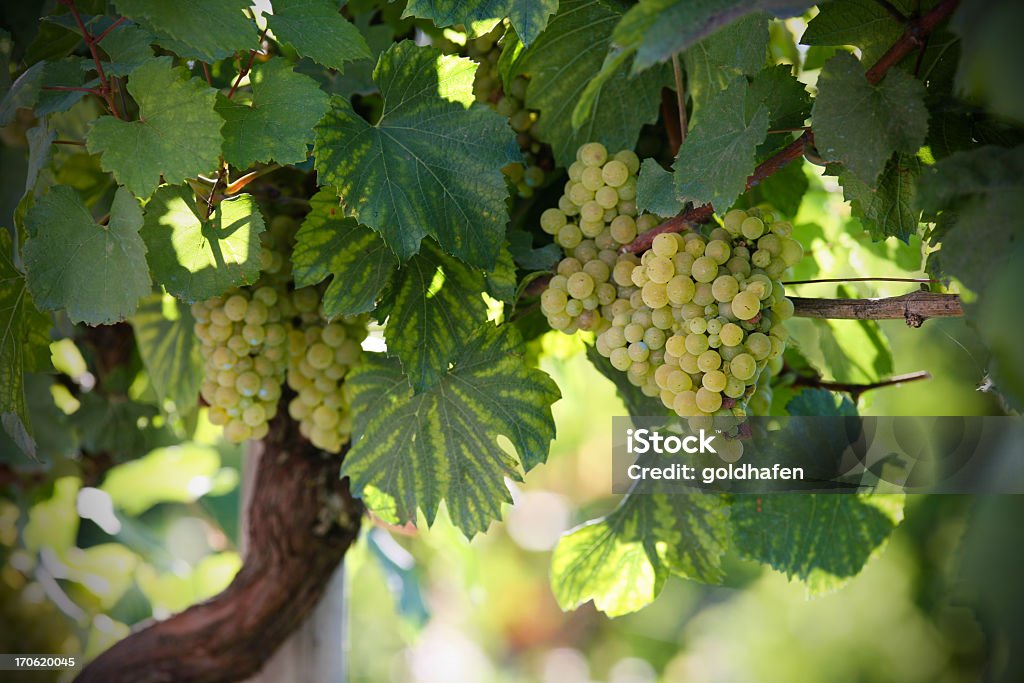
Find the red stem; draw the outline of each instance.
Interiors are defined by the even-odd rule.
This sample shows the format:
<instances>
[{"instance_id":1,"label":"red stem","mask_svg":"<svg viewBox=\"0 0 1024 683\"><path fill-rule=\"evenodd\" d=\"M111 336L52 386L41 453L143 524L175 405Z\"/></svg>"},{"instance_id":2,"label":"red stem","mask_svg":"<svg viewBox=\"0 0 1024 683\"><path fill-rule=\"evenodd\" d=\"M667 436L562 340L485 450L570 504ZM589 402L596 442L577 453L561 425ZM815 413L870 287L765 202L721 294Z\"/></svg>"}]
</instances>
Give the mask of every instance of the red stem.
<instances>
[{"instance_id":1,"label":"red stem","mask_svg":"<svg viewBox=\"0 0 1024 683\"><path fill-rule=\"evenodd\" d=\"M123 16L119 18L110 26L100 34L93 39L93 43L96 44L100 43L107 35L124 22L127 19Z\"/></svg>"},{"instance_id":2,"label":"red stem","mask_svg":"<svg viewBox=\"0 0 1024 683\"><path fill-rule=\"evenodd\" d=\"M896 42L866 73L867 81L876 85L892 67L922 43L923 39L951 14L960 0L943 0L924 16L910 22L903 34ZM681 232L688 229L694 224L706 222L713 216L714 208L710 204L699 207L692 207L639 236L631 243L623 247L620 251L638 253L649 249L655 236L667 232ZM805 145L813 144L813 133L809 127L800 137L756 167L754 173L747 179L746 188L750 189L802 155Z\"/></svg>"},{"instance_id":3,"label":"red stem","mask_svg":"<svg viewBox=\"0 0 1024 683\"><path fill-rule=\"evenodd\" d=\"M73 0L58 0L68 8L82 33L84 41L91 54L101 85L99 93L103 98L112 114L119 119L123 118L116 106L109 83L102 66L96 44L97 40L89 33Z\"/></svg>"},{"instance_id":4,"label":"red stem","mask_svg":"<svg viewBox=\"0 0 1024 683\"><path fill-rule=\"evenodd\" d=\"M248 62L244 68L240 70L226 98L231 99L239 86L242 79L248 74L251 69L259 49L250 50ZM258 41L261 47L269 28L269 24L260 34Z\"/></svg>"},{"instance_id":5,"label":"red stem","mask_svg":"<svg viewBox=\"0 0 1024 683\"><path fill-rule=\"evenodd\" d=\"M858 384L826 381L814 376L797 375L792 386L797 386L826 389L832 391L849 393L856 403L860 395L866 391L910 382L926 380L932 378L928 371L918 371L901 375L894 376L888 379L868 384Z\"/></svg>"}]
</instances>

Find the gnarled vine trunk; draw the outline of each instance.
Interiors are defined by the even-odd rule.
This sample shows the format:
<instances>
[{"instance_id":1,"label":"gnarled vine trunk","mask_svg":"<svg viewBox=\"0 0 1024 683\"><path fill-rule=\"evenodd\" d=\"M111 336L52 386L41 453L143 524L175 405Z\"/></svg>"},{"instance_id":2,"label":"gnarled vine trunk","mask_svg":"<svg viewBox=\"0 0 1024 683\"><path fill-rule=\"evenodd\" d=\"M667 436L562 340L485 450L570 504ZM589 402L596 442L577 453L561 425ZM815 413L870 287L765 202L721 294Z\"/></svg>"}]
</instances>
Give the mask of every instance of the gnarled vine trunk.
<instances>
[{"instance_id":1,"label":"gnarled vine trunk","mask_svg":"<svg viewBox=\"0 0 1024 683\"><path fill-rule=\"evenodd\" d=\"M231 584L221 593L166 620L152 623L128 636L91 662L76 679L79 683L153 683L175 681L210 683L242 680L255 674L316 607L349 547L357 537L363 509L361 503L351 497L346 483L338 478L340 458L322 453L298 435L297 425L282 413L273 421L256 469L247 525L248 546L243 566Z\"/></svg>"}]
</instances>

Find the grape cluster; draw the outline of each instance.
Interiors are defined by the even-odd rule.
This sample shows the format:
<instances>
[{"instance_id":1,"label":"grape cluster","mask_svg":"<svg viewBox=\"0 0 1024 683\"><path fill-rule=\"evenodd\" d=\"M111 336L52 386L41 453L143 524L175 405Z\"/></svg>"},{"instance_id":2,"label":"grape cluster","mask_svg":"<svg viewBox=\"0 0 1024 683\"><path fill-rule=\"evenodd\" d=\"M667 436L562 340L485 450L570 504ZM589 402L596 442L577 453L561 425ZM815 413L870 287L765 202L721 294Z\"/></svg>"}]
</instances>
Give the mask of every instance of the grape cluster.
<instances>
[{"instance_id":1,"label":"grape cluster","mask_svg":"<svg viewBox=\"0 0 1024 683\"><path fill-rule=\"evenodd\" d=\"M631 254L618 254L619 247L632 241L638 233L656 226L660 219L650 214L636 216L636 177L640 162L632 151L621 151L610 157L602 144L589 142L579 149L576 161L569 167L569 178L557 208L546 209L540 216L540 225L543 231L553 236L566 255L557 266L556 273L541 296L541 309L552 328L571 333L579 329L601 332L610 325L610 320L630 309L629 299L635 290L629 278L639 260Z\"/></svg>"},{"instance_id":2,"label":"grape cluster","mask_svg":"<svg viewBox=\"0 0 1024 683\"><path fill-rule=\"evenodd\" d=\"M205 375L200 392L209 407L209 421L224 428L224 437L233 442L262 438L268 433L268 422L275 416L285 381L296 394L288 405L289 415L299 423L300 432L316 447L336 453L348 442L351 426L348 397L342 383L350 367L359 360L367 322L361 317L328 322L322 311L322 286L292 290L290 262L286 256L292 245L297 225L290 217L277 216L264 236L261 252L261 277L254 286L235 288L224 295L193 304L192 310L205 364Z\"/></svg>"},{"instance_id":3,"label":"grape cluster","mask_svg":"<svg viewBox=\"0 0 1024 683\"><path fill-rule=\"evenodd\" d=\"M780 370L787 332L782 322L794 314L779 278L804 255L800 243L791 238L792 226L762 209L728 211L720 225L704 232L666 233L656 237L650 250L637 259L633 254L618 254L617 249L660 221L652 215L635 216L636 173L639 163L633 152L621 152L610 158L602 145L590 142L580 148L558 208L547 209L541 216L541 229L553 235L566 254L541 297L541 308L553 328L570 333L582 328L596 333L596 350L648 396L659 397L665 406L683 417L732 416L767 412L771 399L767 378Z\"/></svg>"},{"instance_id":4,"label":"grape cluster","mask_svg":"<svg viewBox=\"0 0 1024 683\"><path fill-rule=\"evenodd\" d=\"M348 441L352 427L348 397L343 381L349 370L360 358L362 341L366 336L365 319L354 318L327 323L320 311L320 292L315 288L305 288L293 292L293 301L300 324L289 333L289 361L287 375L288 386L297 393L288 406L289 415L298 422L301 434L317 447L330 452L338 452Z\"/></svg>"},{"instance_id":5,"label":"grape cluster","mask_svg":"<svg viewBox=\"0 0 1024 683\"><path fill-rule=\"evenodd\" d=\"M288 361L287 295L271 286L264 286L253 290L242 288L231 291L224 296L193 304L192 312L196 322L194 329L202 344L201 350L205 361L205 374L200 393L210 407L209 420L214 424L223 426L226 438L237 443L250 438L259 439L266 435L268 422L275 414Z\"/></svg>"},{"instance_id":6,"label":"grape cluster","mask_svg":"<svg viewBox=\"0 0 1024 683\"><path fill-rule=\"evenodd\" d=\"M501 35L501 27L494 31L469 42L468 55L479 63L474 82L474 93L478 102L486 103L507 119L517 135L517 141L526 163L512 163L501 169L522 198L528 198L544 183L547 174L545 169L552 166L550 149L540 141L537 134L538 112L525 108L524 102L529 79L520 74L509 85L507 90L503 89L497 65L502 50L498 42Z\"/></svg>"}]
</instances>

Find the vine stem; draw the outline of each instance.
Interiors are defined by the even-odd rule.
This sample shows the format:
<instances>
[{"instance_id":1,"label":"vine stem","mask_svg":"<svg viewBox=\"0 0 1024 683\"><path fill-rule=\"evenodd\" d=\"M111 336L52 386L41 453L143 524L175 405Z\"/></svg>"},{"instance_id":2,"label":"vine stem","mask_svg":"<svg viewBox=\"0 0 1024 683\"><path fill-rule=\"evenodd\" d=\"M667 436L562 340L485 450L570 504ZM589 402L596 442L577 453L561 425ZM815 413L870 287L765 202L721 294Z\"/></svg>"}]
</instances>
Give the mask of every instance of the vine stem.
<instances>
[{"instance_id":1,"label":"vine stem","mask_svg":"<svg viewBox=\"0 0 1024 683\"><path fill-rule=\"evenodd\" d=\"M959 294L945 294L922 291L915 292L893 297L870 299L836 299L789 297L794 304L794 316L827 319L903 319L909 327L918 328L929 318L963 316L963 309Z\"/></svg>"},{"instance_id":2,"label":"vine stem","mask_svg":"<svg viewBox=\"0 0 1024 683\"><path fill-rule=\"evenodd\" d=\"M123 15L115 21L106 29L104 31L94 38L93 43L96 44L100 43L104 38L116 28L122 24L126 19Z\"/></svg>"},{"instance_id":3,"label":"vine stem","mask_svg":"<svg viewBox=\"0 0 1024 683\"><path fill-rule=\"evenodd\" d=\"M260 49L254 49L250 51L248 62L245 67L240 70L236 78L227 95L227 99L231 99L237 90L242 80L250 71L254 62L255 58ZM258 41L261 47L265 39L269 28L269 24L260 34Z\"/></svg>"},{"instance_id":4,"label":"vine stem","mask_svg":"<svg viewBox=\"0 0 1024 683\"><path fill-rule=\"evenodd\" d=\"M939 280L924 278L875 277L849 277L845 278L828 278L781 282L784 286L795 285L829 283L862 282L889 282L920 283L925 284L938 283Z\"/></svg>"},{"instance_id":5,"label":"vine stem","mask_svg":"<svg viewBox=\"0 0 1024 683\"><path fill-rule=\"evenodd\" d=\"M917 371L891 377L887 379L872 383L863 384L847 383L827 381L815 376L797 375L792 386L826 389L832 391L849 393L856 403L860 395L869 390L931 379L930 373L926 371Z\"/></svg>"},{"instance_id":6,"label":"vine stem","mask_svg":"<svg viewBox=\"0 0 1024 683\"><path fill-rule=\"evenodd\" d=\"M688 124L685 100L685 93L681 68L677 54L673 54L672 61L676 93L680 133L680 145L685 141L688 130Z\"/></svg>"},{"instance_id":7,"label":"vine stem","mask_svg":"<svg viewBox=\"0 0 1024 683\"><path fill-rule=\"evenodd\" d=\"M98 39L93 36L86 27L78 10L74 0L59 0L59 2L68 8L83 35L83 39L92 56L100 83L99 93L105 101L112 114L119 119L123 119L115 103L110 85L102 65L97 48ZM105 36L107 31L101 35Z\"/></svg>"},{"instance_id":8,"label":"vine stem","mask_svg":"<svg viewBox=\"0 0 1024 683\"><path fill-rule=\"evenodd\" d=\"M903 34L890 48L864 75L872 85L879 83L888 71L915 48L920 46L925 37L950 15L959 4L959 0L943 0L923 16L906 22L907 27ZM708 204L700 207L692 207L639 236L631 243L623 247L620 251L638 253L649 249L655 236L667 232L682 232L694 225L708 221L713 216L714 208ZM747 179L746 190L752 188L802 155L805 147L813 145L813 132L809 127L802 135L756 167L753 174Z\"/></svg>"}]
</instances>

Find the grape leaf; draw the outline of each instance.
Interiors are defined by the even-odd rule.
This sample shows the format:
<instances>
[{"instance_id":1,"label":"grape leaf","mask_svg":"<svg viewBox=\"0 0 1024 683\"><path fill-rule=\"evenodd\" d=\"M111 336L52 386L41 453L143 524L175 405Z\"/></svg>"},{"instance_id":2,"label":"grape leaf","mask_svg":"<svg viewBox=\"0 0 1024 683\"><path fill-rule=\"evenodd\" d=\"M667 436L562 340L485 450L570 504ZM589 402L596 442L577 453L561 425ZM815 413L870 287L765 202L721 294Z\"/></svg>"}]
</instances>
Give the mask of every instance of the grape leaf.
<instances>
[{"instance_id":1,"label":"grape leaf","mask_svg":"<svg viewBox=\"0 0 1024 683\"><path fill-rule=\"evenodd\" d=\"M153 50L151 46L155 41L157 37L148 31L137 26L124 25L113 30L103 38L102 47L109 59L104 65L104 72L109 76L127 76L132 71L153 58ZM82 69L90 70L95 67L93 61L82 61Z\"/></svg>"},{"instance_id":2,"label":"grape leaf","mask_svg":"<svg viewBox=\"0 0 1024 683\"><path fill-rule=\"evenodd\" d=\"M500 504L512 502L504 478L521 480L521 474L544 461L555 432L550 405L559 398L558 389L546 374L527 365L521 355L522 341L513 327L485 324L465 344L437 385L416 396L397 362L376 354L354 370L346 381L352 397L355 442L343 463L342 474L350 477L355 496L370 486L393 498L398 518L403 521L415 520L417 507L431 524L443 499L453 523L469 537L483 530L500 515ZM505 452L497 442L499 435L507 437L518 455Z\"/></svg>"},{"instance_id":3,"label":"grape leaf","mask_svg":"<svg viewBox=\"0 0 1024 683\"><path fill-rule=\"evenodd\" d=\"M24 278L10 259L12 244L7 230L0 230L0 413L5 430L27 455L35 457L35 443L31 436L32 426L28 408L24 378L26 371L42 370L49 361L49 340L50 318L36 309Z\"/></svg>"},{"instance_id":4,"label":"grape leaf","mask_svg":"<svg viewBox=\"0 0 1024 683\"><path fill-rule=\"evenodd\" d=\"M236 52L257 48L255 24L245 14L251 3L247 0L180 0L174 3L163 0L115 0L115 4L121 14L146 26L157 27L160 31L194 49L206 62L215 62Z\"/></svg>"},{"instance_id":5,"label":"grape leaf","mask_svg":"<svg viewBox=\"0 0 1024 683\"><path fill-rule=\"evenodd\" d=\"M744 112L746 94L748 87L746 80L741 77L727 88L712 95L705 105L705 110L714 112L713 116L702 116L679 149L674 165L675 188L678 199L699 204L711 204L723 210L731 206L737 197L744 192L747 178L754 170L756 149L765 138L768 128L768 110L762 103L749 118Z\"/></svg>"},{"instance_id":6,"label":"grape leaf","mask_svg":"<svg viewBox=\"0 0 1024 683\"><path fill-rule=\"evenodd\" d=\"M611 514L571 530L561 539L552 556L552 586L556 599L563 610L573 609L592 599L596 608L612 617L635 611L652 602L661 590L670 571L690 579L713 582L721 580L720 562L728 541L728 520L729 508L723 496L695 493L687 494L627 494Z\"/></svg>"},{"instance_id":7,"label":"grape leaf","mask_svg":"<svg viewBox=\"0 0 1024 683\"><path fill-rule=\"evenodd\" d=\"M98 80L94 79L88 83L84 82L83 65L93 63L76 57L71 57L55 62L38 62L24 72L14 83L0 102L0 126L6 126L13 121L18 109L23 108L33 110L37 117L67 111L87 94L82 90L44 90L45 86L54 86L78 88L86 88L98 85Z\"/></svg>"},{"instance_id":8,"label":"grape leaf","mask_svg":"<svg viewBox=\"0 0 1024 683\"><path fill-rule=\"evenodd\" d=\"M23 72L13 83L0 102L0 126L7 126L14 120L18 109L23 108L29 109L35 106L46 66L46 62L39 61L35 63Z\"/></svg>"},{"instance_id":9,"label":"grape leaf","mask_svg":"<svg viewBox=\"0 0 1024 683\"><path fill-rule=\"evenodd\" d=\"M547 25L550 15L557 11L559 6L559 0L410 0L402 16L407 17L418 17L430 19L437 27L444 27L460 24L470 27L474 24L480 23L490 26L507 16L523 44L527 46L534 41Z\"/></svg>"},{"instance_id":10,"label":"grape leaf","mask_svg":"<svg viewBox=\"0 0 1024 683\"><path fill-rule=\"evenodd\" d=\"M328 277L332 279L323 296L324 313L329 317L369 312L374 309L381 292L386 287L398 265L398 260L376 233L343 214L339 199L333 191L321 190L310 201L311 210L306 216L296 236L296 242L292 255L294 278L297 287L313 286Z\"/></svg>"},{"instance_id":11,"label":"grape leaf","mask_svg":"<svg viewBox=\"0 0 1024 683\"><path fill-rule=\"evenodd\" d=\"M747 91L745 106L746 116L753 116L760 105L764 105L769 113L769 125L771 129L797 128L803 126L811 110L811 101L804 85L793 75L791 65L779 64L763 69L754 76Z\"/></svg>"},{"instance_id":12,"label":"grape leaf","mask_svg":"<svg viewBox=\"0 0 1024 683\"><path fill-rule=\"evenodd\" d=\"M131 123L111 116L104 116L96 120L87 136L87 149L94 154L102 154L101 165L104 170L112 172L117 181L141 198L148 198L162 181L176 183L216 167L220 156L222 118L213 110L217 92L197 79L191 79L184 67L172 68L169 56L147 62L129 75L128 89L139 105L140 119Z\"/></svg>"},{"instance_id":13,"label":"grape leaf","mask_svg":"<svg viewBox=\"0 0 1024 683\"><path fill-rule=\"evenodd\" d=\"M797 14L814 3L795 0L704 0L697 2L690 0L642 0L628 11L615 29L613 40L615 44L637 52L633 70L640 71L665 60L716 32L723 30L749 14L761 11L776 11L785 16ZM738 44L734 47L738 54L749 46ZM764 55L763 51L755 68L759 67Z\"/></svg>"},{"instance_id":14,"label":"grape leaf","mask_svg":"<svg viewBox=\"0 0 1024 683\"><path fill-rule=\"evenodd\" d=\"M919 186L919 203L929 217L938 214L938 223L932 242L941 242L942 249L929 255L929 270L937 275L954 276L976 292L984 290L990 279L1006 261L1019 239L1019 217L1024 210L1024 146L1008 149L987 145L974 150L954 153L924 171Z\"/></svg>"},{"instance_id":15,"label":"grape leaf","mask_svg":"<svg viewBox=\"0 0 1024 683\"><path fill-rule=\"evenodd\" d=\"M693 102L695 124L710 97L729 86L738 76L753 76L761 70L765 60L769 39L768 23L765 14L757 13L745 17L729 25L687 49L683 57L687 77L686 88Z\"/></svg>"},{"instance_id":16,"label":"grape leaf","mask_svg":"<svg viewBox=\"0 0 1024 683\"><path fill-rule=\"evenodd\" d=\"M278 40L293 47L297 53L329 68L342 70L347 62L371 58L370 50L359 30L339 13L336 2L329 0L277 0L273 4L273 14L267 17L268 24Z\"/></svg>"},{"instance_id":17,"label":"grape leaf","mask_svg":"<svg viewBox=\"0 0 1024 683\"><path fill-rule=\"evenodd\" d=\"M638 178L636 203L639 210L653 213L660 216L674 216L683 210L685 204L676 197L674 182L674 175L671 171L665 170L655 159L649 158L643 160Z\"/></svg>"},{"instance_id":18,"label":"grape leaf","mask_svg":"<svg viewBox=\"0 0 1024 683\"><path fill-rule=\"evenodd\" d=\"M29 289L38 305L45 310L65 309L73 322L84 322L91 325L115 323L134 313L141 298L150 292L151 282L145 262L146 246L139 234L142 223L142 210L138 202L126 189L120 188L115 195L108 225L97 225L74 188L61 185L39 198L26 215L25 222L29 237L23 250Z\"/></svg>"},{"instance_id":19,"label":"grape leaf","mask_svg":"<svg viewBox=\"0 0 1024 683\"><path fill-rule=\"evenodd\" d=\"M790 577L796 577L806 582L813 594L833 590L860 572L868 561L884 544L902 518L903 495L852 494L795 494L743 495L735 497L731 517L735 546L743 556L766 564Z\"/></svg>"},{"instance_id":20,"label":"grape leaf","mask_svg":"<svg viewBox=\"0 0 1024 683\"><path fill-rule=\"evenodd\" d=\"M507 234L509 242L509 251L517 265L528 271L550 271L562 257L561 249L557 244L549 243L541 247L533 247L533 235L525 230L515 229L510 229Z\"/></svg>"},{"instance_id":21,"label":"grape leaf","mask_svg":"<svg viewBox=\"0 0 1024 683\"><path fill-rule=\"evenodd\" d=\"M498 259L494 268L490 270L482 272L484 287L487 294L498 301L511 304L515 301L518 282L516 271L516 265L507 244L505 244L499 253Z\"/></svg>"},{"instance_id":22,"label":"grape leaf","mask_svg":"<svg viewBox=\"0 0 1024 683\"><path fill-rule=\"evenodd\" d=\"M615 62L609 73L601 74L611 42L611 33L621 14L621 7L605 0L561 0L558 13L551 19L548 27L528 50L523 50L509 69L508 80L521 74L530 75L525 101L527 107L541 112L538 123L539 137L551 145L557 165L566 167L574 161L577 148L587 141L602 142L611 152L634 148L642 126L657 119L661 87L671 79L666 70L660 69L631 78L625 61ZM602 79L587 98L591 103L589 115L575 121L572 114L591 81L600 74Z\"/></svg>"},{"instance_id":23,"label":"grape leaf","mask_svg":"<svg viewBox=\"0 0 1024 683\"><path fill-rule=\"evenodd\" d=\"M139 353L154 389L162 402L169 399L173 401L176 413L180 415L186 414L197 405L200 387L203 377L203 362L200 352L200 344L193 330L194 321L190 307L164 294L153 294L143 299L137 312L130 319Z\"/></svg>"},{"instance_id":24,"label":"grape leaf","mask_svg":"<svg viewBox=\"0 0 1024 683\"><path fill-rule=\"evenodd\" d=\"M197 208L194 196L188 188L180 186L162 186L146 205L145 220L141 233L149 249L149 264L155 280L174 296L189 303L217 296L234 287L253 283L258 279L260 267L260 235L265 227L263 218L251 195L243 194L222 201L216 205L208 219L202 218L200 212L205 215L205 207Z\"/></svg>"},{"instance_id":25,"label":"grape leaf","mask_svg":"<svg viewBox=\"0 0 1024 683\"><path fill-rule=\"evenodd\" d=\"M419 393L436 384L445 375L449 363L462 349L467 339L486 319L486 306L480 294L484 284L483 273L444 254L428 241L417 255L404 264L395 277L391 288L381 303L381 310L388 313L388 321L385 336L389 352L397 355L415 393Z\"/></svg>"},{"instance_id":26,"label":"grape leaf","mask_svg":"<svg viewBox=\"0 0 1024 683\"><path fill-rule=\"evenodd\" d=\"M856 417L858 412L856 407L847 396L838 394L824 389L817 388L815 389L804 389L798 392L786 405L787 413L794 416L835 416Z\"/></svg>"},{"instance_id":27,"label":"grape leaf","mask_svg":"<svg viewBox=\"0 0 1024 683\"><path fill-rule=\"evenodd\" d=\"M887 163L885 169L878 180L876 189L869 187L853 174L836 168L831 174L837 174L843 189L844 198L851 203L852 215L861 220L873 240L878 241L894 236L906 243L917 231L920 212L915 206L916 186L921 167L920 161L915 157L897 153Z\"/></svg>"},{"instance_id":28,"label":"grape leaf","mask_svg":"<svg viewBox=\"0 0 1024 683\"><path fill-rule=\"evenodd\" d=\"M308 154L307 146L313 139L314 127L327 111L330 100L312 78L294 72L289 63L282 59L273 59L252 69L251 76L253 93L251 106L217 96L216 111L224 118L223 137L223 153L225 160L237 168L244 169L256 162L268 162L272 160L282 165L304 162Z\"/></svg>"},{"instance_id":29,"label":"grape leaf","mask_svg":"<svg viewBox=\"0 0 1024 683\"><path fill-rule=\"evenodd\" d=\"M904 27L897 21L875 0L845 0L841 2L830 2L821 4L818 14L809 21L800 41L802 45L818 46L851 45L861 48L863 61L867 64L873 64L903 33ZM907 16L912 8L902 0L893 0L893 5Z\"/></svg>"},{"instance_id":30,"label":"grape leaf","mask_svg":"<svg viewBox=\"0 0 1024 683\"><path fill-rule=\"evenodd\" d=\"M508 212L505 202L507 187L500 168L520 158L513 133L502 116L482 105L474 104L472 85L476 65L472 60L443 55L440 51L403 41L382 54L373 76L383 95L383 112L377 124L372 126L339 97L332 97L330 110L316 128L315 165L322 183L335 187L347 203L357 221L379 232L386 243L403 261L416 253L424 236L433 235L447 252L484 269L493 267L502 243Z\"/></svg>"},{"instance_id":31,"label":"grape leaf","mask_svg":"<svg viewBox=\"0 0 1024 683\"><path fill-rule=\"evenodd\" d=\"M797 214L810 184L803 168L803 159L788 164L744 193L735 205L739 208L747 208L767 203L779 214L793 219Z\"/></svg>"},{"instance_id":32,"label":"grape leaf","mask_svg":"<svg viewBox=\"0 0 1024 683\"><path fill-rule=\"evenodd\" d=\"M924 86L910 75L899 70L891 71L879 85L871 85L866 79L860 63L854 56L847 53L839 53L824 66L818 81L819 92L812 109L816 148L826 160L841 162L866 185L874 188L877 179L894 151L915 154L925 140L928 128L928 114L923 101L925 93Z\"/></svg>"}]
</instances>

